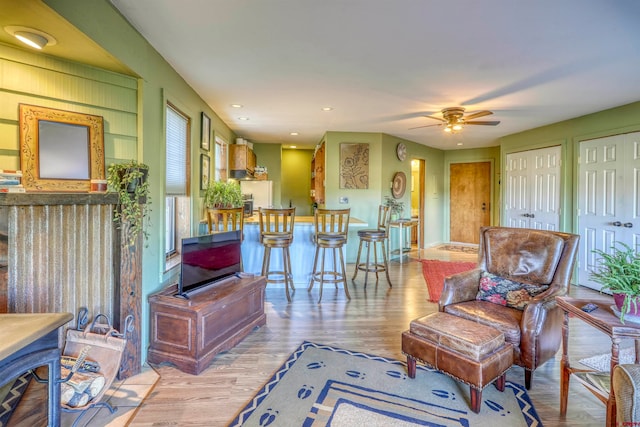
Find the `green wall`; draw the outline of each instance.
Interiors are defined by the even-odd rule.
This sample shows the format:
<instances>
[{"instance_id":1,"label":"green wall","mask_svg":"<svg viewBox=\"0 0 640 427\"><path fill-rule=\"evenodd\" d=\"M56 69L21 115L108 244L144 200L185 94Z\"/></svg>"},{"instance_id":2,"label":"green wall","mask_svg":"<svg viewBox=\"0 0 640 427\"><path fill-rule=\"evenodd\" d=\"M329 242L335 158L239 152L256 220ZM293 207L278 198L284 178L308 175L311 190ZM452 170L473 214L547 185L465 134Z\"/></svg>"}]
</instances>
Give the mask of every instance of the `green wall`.
<instances>
[{"instance_id":1,"label":"green wall","mask_svg":"<svg viewBox=\"0 0 640 427\"><path fill-rule=\"evenodd\" d=\"M75 112L102 116L104 120L105 165L128 159L137 159L137 108L138 84L135 78L65 61L5 45L0 45L0 139L0 169L20 169L18 111L18 104L28 104Z\"/></svg>"},{"instance_id":2,"label":"green wall","mask_svg":"<svg viewBox=\"0 0 640 427\"><path fill-rule=\"evenodd\" d=\"M326 149L326 206L330 208L351 207L351 215L365 221L372 227L377 223L377 207L385 201L385 196L391 196L391 183L396 172L404 172L408 179L411 177L411 169L410 158L425 159L425 223L422 232L425 238L425 246L430 246L442 242L444 188L442 183L444 151L432 148L410 141L380 133L328 132L325 135ZM340 144L344 143L369 143L369 170L370 176L368 189L339 189L339 170ZM405 161L397 160L396 147L401 141L407 146L407 157ZM401 198L405 206L404 216L410 216L410 190ZM338 205L339 197L349 197L349 205Z\"/></svg>"},{"instance_id":3,"label":"green wall","mask_svg":"<svg viewBox=\"0 0 640 427\"><path fill-rule=\"evenodd\" d=\"M235 141L235 134L183 79L121 15L108 0L44 0L45 3L138 75L137 111L137 128L133 138L134 142L123 154L113 153L122 158L134 157L150 166L150 190L153 203L150 222L150 237L143 252L142 305L142 349L145 356L148 343L149 319L147 296L163 288L165 280L173 275L165 271L164 242L164 211L163 207L165 174L165 131L164 122L165 100L171 101L191 118L190 162L192 166L199 165L201 151L200 144L201 112L205 112L211 119L212 131L228 142ZM203 212L202 200L199 196L199 167L192 167L190 176L191 188L191 230L194 235ZM215 160L211 150L212 166ZM138 144L134 144L136 133Z\"/></svg>"},{"instance_id":4,"label":"green wall","mask_svg":"<svg viewBox=\"0 0 640 427\"><path fill-rule=\"evenodd\" d=\"M296 215L313 215L312 208L312 201L310 196L311 176L311 162L314 154L313 150L291 149L282 149L282 167L281 171L282 185L281 197L283 207L288 207L290 202L296 209Z\"/></svg>"}]
</instances>

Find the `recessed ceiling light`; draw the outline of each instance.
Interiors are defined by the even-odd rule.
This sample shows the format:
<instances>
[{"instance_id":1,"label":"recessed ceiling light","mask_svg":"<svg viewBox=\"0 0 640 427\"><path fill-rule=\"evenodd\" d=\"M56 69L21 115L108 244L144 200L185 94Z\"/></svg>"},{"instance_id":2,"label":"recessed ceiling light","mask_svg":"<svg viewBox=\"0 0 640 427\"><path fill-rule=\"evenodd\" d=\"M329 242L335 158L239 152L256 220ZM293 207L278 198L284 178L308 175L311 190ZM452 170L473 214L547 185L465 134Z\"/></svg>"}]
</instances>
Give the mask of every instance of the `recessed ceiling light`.
<instances>
[{"instance_id":1,"label":"recessed ceiling light","mask_svg":"<svg viewBox=\"0 0 640 427\"><path fill-rule=\"evenodd\" d=\"M329 111L333 110L333 107L324 107L323 106L322 111Z\"/></svg>"},{"instance_id":2,"label":"recessed ceiling light","mask_svg":"<svg viewBox=\"0 0 640 427\"><path fill-rule=\"evenodd\" d=\"M243 108L243 105L241 104L231 104L230 106L233 108Z\"/></svg>"},{"instance_id":3,"label":"recessed ceiling light","mask_svg":"<svg viewBox=\"0 0 640 427\"><path fill-rule=\"evenodd\" d=\"M293 136L297 136L300 134L297 132L291 132L290 135Z\"/></svg>"},{"instance_id":4,"label":"recessed ceiling light","mask_svg":"<svg viewBox=\"0 0 640 427\"><path fill-rule=\"evenodd\" d=\"M247 117L238 117L238 119L243 121L247 121L250 119Z\"/></svg>"},{"instance_id":5,"label":"recessed ceiling light","mask_svg":"<svg viewBox=\"0 0 640 427\"><path fill-rule=\"evenodd\" d=\"M15 37L23 43L36 49L40 50L46 46L51 46L56 44L57 40L52 36L42 31L28 27L16 26L7 26L3 28L7 33Z\"/></svg>"},{"instance_id":6,"label":"recessed ceiling light","mask_svg":"<svg viewBox=\"0 0 640 427\"><path fill-rule=\"evenodd\" d=\"M458 146L462 146L464 144L462 142L458 142L457 144Z\"/></svg>"}]
</instances>

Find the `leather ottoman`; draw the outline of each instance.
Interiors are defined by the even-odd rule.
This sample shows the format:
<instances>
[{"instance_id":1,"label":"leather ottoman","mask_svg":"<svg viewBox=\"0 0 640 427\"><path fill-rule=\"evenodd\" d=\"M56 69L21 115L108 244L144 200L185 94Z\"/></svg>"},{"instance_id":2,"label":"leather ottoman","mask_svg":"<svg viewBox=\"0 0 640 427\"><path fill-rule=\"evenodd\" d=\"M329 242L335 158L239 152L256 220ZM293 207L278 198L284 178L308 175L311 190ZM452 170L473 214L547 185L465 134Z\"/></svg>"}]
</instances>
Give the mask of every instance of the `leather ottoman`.
<instances>
[{"instance_id":1,"label":"leather ottoman","mask_svg":"<svg viewBox=\"0 0 640 427\"><path fill-rule=\"evenodd\" d=\"M482 390L494 380L499 391L504 391L505 383L505 373L513 364L513 346L506 342L503 333L493 328L465 319L442 312L437 312L412 321L409 330L402 333L402 351L407 357L408 376L415 379L417 360L470 386L471 410L478 414L482 401Z\"/></svg>"}]
</instances>

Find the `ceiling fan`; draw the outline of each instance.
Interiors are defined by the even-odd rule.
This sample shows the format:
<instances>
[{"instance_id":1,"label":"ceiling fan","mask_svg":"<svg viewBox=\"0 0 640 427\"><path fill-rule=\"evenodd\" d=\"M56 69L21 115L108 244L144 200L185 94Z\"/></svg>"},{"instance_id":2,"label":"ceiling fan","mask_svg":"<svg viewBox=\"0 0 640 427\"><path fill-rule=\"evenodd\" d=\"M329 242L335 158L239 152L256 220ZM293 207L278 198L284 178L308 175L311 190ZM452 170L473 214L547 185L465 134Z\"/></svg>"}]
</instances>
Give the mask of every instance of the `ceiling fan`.
<instances>
[{"instance_id":1,"label":"ceiling fan","mask_svg":"<svg viewBox=\"0 0 640 427\"><path fill-rule=\"evenodd\" d=\"M461 107L449 107L451 108L446 108L441 111L443 118L432 116L423 116L428 118L440 121L441 123L410 128L410 130L420 128L435 126L445 126L444 131L447 132L456 132L462 130L464 125L481 125L494 126L498 125L501 121L469 121L471 120L486 116L493 114L493 112L486 110L476 112L465 115L465 108Z\"/></svg>"}]
</instances>

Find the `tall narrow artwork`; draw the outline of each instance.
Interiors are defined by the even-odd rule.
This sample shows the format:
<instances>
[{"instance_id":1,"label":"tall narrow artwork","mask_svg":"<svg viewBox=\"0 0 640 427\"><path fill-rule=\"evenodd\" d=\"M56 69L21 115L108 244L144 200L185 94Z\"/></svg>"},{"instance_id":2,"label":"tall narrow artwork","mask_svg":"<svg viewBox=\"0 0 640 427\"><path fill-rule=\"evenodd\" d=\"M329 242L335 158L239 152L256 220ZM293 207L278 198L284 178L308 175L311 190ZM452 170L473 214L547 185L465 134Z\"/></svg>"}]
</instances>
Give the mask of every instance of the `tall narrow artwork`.
<instances>
[{"instance_id":1,"label":"tall narrow artwork","mask_svg":"<svg viewBox=\"0 0 640 427\"><path fill-rule=\"evenodd\" d=\"M369 144L363 143L340 143L340 188L347 189L368 189L369 183Z\"/></svg>"}]
</instances>

